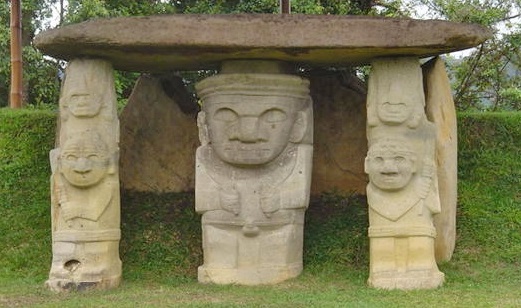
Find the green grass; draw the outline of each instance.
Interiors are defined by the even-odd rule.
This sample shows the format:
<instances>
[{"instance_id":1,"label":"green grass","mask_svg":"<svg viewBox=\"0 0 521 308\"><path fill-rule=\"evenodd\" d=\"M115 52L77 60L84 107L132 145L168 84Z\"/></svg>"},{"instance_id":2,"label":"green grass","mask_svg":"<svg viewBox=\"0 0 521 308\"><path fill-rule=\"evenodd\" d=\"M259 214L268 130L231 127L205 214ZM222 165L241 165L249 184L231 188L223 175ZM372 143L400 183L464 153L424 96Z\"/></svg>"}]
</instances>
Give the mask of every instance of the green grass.
<instances>
[{"instance_id":1,"label":"green grass","mask_svg":"<svg viewBox=\"0 0 521 308\"><path fill-rule=\"evenodd\" d=\"M460 248L455 260L466 259L472 261L479 260L484 264L491 266L505 264L521 267L521 113L492 113L490 114L464 114L459 117L460 126L459 143L460 148L459 169L459 207L458 220Z\"/></svg>"},{"instance_id":2,"label":"green grass","mask_svg":"<svg viewBox=\"0 0 521 308\"><path fill-rule=\"evenodd\" d=\"M47 111L36 111L0 109L0 259L0 277L34 277L40 280L46 276L46 269L39 264L49 260L51 253L49 248L51 237L48 230L50 226L49 187L48 179L50 174L48 151L53 146L55 133L55 114Z\"/></svg>"},{"instance_id":3,"label":"green grass","mask_svg":"<svg viewBox=\"0 0 521 308\"><path fill-rule=\"evenodd\" d=\"M47 155L54 142L55 113L37 111L0 110L0 307L170 307L175 306L214 307L515 307L521 306L521 113L483 114L463 114L459 116L459 143L460 147L459 178L458 238L453 260L439 266L446 275L446 283L440 289L416 291L385 291L368 288L366 284L368 273L367 204L364 196L346 196L333 192L313 198L306 216L304 257L305 269L300 277L272 286L258 287L202 285L196 282L197 266L202 263L200 218L194 211L194 198L192 193L154 195L150 194L122 192L122 239L120 248L124 279L121 287L115 290L89 293L53 294L42 286L47 277L51 259L48 178L50 174Z\"/></svg>"}]
</instances>

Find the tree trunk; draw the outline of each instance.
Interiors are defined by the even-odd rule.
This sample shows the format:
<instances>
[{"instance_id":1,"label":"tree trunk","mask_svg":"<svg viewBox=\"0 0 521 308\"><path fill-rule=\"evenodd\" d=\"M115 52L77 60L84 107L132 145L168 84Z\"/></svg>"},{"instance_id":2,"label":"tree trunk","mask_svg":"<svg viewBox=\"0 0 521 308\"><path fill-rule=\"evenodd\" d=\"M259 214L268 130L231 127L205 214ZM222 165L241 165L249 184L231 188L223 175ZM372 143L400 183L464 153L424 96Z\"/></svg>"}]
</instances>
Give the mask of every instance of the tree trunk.
<instances>
[{"instance_id":1,"label":"tree trunk","mask_svg":"<svg viewBox=\"0 0 521 308\"><path fill-rule=\"evenodd\" d=\"M291 13L291 7L290 0L280 0L280 13L283 14L287 14Z\"/></svg>"},{"instance_id":2,"label":"tree trunk","mask_svg":"<svg viewBox=\"0 0 521 308\"><path fill-rule=\"evenodd\" d=\"M63 23L64 19L64 0L60 0L60 4L59 21L59 25L60 27Z\"/></svg>"},{"instance_id":3,"label":"tree trunk","mask_svg":"<svg viewBox=\"0 0 521 308\"><path fill-rule=\"evenodd\" d=\"M16 109L22 107L23 92L22 65L22 40L21 17L21 5L20 0L11 0L11 19L10 23L11 33L11 79L10 102L10 107Z\"/></svg>"}]
</instances>

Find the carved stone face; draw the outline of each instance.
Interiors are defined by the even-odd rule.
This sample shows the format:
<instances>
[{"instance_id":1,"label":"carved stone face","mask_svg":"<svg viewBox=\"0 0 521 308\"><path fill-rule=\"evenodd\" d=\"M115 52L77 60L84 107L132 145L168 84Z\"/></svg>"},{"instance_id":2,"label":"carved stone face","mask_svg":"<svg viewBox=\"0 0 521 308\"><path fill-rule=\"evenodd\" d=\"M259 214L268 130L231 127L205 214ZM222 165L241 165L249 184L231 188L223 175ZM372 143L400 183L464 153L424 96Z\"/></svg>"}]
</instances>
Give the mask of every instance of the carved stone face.
<instances>
[{"instance_id":1,"label":"carved stone face","mask_svg":"<svg viewBox=\"0 0 521 308\"><path fill-rule=\"evenodd\" d=\"M67 105L70 112L76 117L93 117L99 114L102 104L102 100L101 96L96 94L90 93L81 89L76 90L72 90L69 94L67 98Z\"/></svg>"},{"instance_id":2,"label":"carved stone face","mask_svg":"<svg viewBox=\"0 0 521 308\"><path fill-rule=\"evenodd\" d=\"M379 100L377 106L377 114L380 120L385 124L396 125L403 123L409 119L414 111L416 102L414 100L417 95L408 95L407 93L403 93L403 89L399 88L402 82L407 82L407 80L395 80L391 85L388 95L382 96Z\"/></svg>"},{"instance_id":3,"label":"carved stone face","mask_svg":"<svg viewBox=\"0 0 521 308\"><path fill-rule=\"evenodd\" d=\"M84 139L80 138L67 140L60 155L61 168L61 172L67 181L74 186L85 188L98 184L106 176L109 171L110 159L107 147L100 138L95 139L87 138Z\"/></svg>"},{"instance_id":4,"label":"carved stone face","mask_svg":"<svg viewBox=\"0 0 521 308\"><path fill-rule=\"evenodd\" d=\"M103 99L104 95L107 91L107 85L111 84L111 78L112 71L107 69L102 65L97 65L97 62L85 61L72 61L66 71L66 75L63 90L63 104L74 117L83 118L93 117L99 114L103 103Z\"/></svg>"},{"instance_id":5,"label":"carved stone face","mask_svg":"<svg viewBox=\"0 0 521 308\"><path fill-rule=\"evenodd\" d=\"M384 191L394 191L402 189L408 185L416 171L416 156L411 152L398 150L401 144L396 144L391 148L377 144L375 144L371 150L370 148L365 164L366 173L367 173L372 184Z\"/></svg>"},{"instance_id":6,"label":"carved stone face","mask_svg":"<svg viewBox=\"0 0 521 308\"><path fill-rule=\"evenodd\" d=\"M298 116L298 108L301 99L277 96L218 95L212 98L211 102L206 102L206 118L208 127L210 142L218 157L224 161L236 165L258 165L268 163L280 155L287 146L290 140L295 122Z\"/></svg>"}]
</instances>

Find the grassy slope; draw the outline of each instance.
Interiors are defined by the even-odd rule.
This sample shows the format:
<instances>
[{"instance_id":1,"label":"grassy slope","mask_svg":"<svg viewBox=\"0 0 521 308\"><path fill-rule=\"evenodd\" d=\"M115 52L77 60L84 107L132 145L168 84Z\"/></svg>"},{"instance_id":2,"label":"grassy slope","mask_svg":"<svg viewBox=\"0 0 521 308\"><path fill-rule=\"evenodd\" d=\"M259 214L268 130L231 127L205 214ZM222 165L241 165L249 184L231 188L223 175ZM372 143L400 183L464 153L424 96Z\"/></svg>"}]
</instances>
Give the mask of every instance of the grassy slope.
<instances>
[{"instance_id":1,"label":"grassy slope","mask_svg":"<svg viewBox=\"0 0 521 308\"><path fill-rule=\"evenodd\" d=\"M49 226L50 222L49 203L49 173L48 152L54 143L55 117L51 112L0 109L0 277L33 277L37 279L44 279L46 271L42 263L48 263L51 253L49 248L50 242Z\"/></svg>"},{"instance_id":2,"label":"grassy slope","mask_svg":"<svg viewBox=\"0 0 521 308\"><path fill-rule=\"evenodd\" d=\"M305 271L299 278L274 286L252 287L201 285L196 283L196 268L202 262L199 217L193 212L193 195L189 193L159 195L130 193L124 192L122 200L122 227L121 256L124 262L124 284L117 290L84 294L55 295L46 291L42 285L46 278L51 258L48 183L49 168L47 154L53 143L54 115L45 112L0 110L0 270L0 306L94 306L109 307L166 306L181 304L200 306L329 306L388 307L441 306L512 307L521 305L519 289L521 282L521 129L521 114L460 115L460 183L458 222L458 241L453 261L439 266L448 278L445 286L436 290L407 292L374 290L366 287L368 260L367 220L365 198L331 193L313 199L306 220L305 251Z\"/></svg>"},{"instance_id":3,"label":"grassy slope","mask_svg":"<svg viewBox=\"0 0 521 308\"><path fill-rule=\"evenodd\" d=\"M469 263L479 258L481 263L488 265L511 264L521 267L521 113L509 114L465 114L460 117L460 133L459 182L459 225L461 244L460 252L457 256L457 260L468 258Z\"/></svg>"}]
</instances>

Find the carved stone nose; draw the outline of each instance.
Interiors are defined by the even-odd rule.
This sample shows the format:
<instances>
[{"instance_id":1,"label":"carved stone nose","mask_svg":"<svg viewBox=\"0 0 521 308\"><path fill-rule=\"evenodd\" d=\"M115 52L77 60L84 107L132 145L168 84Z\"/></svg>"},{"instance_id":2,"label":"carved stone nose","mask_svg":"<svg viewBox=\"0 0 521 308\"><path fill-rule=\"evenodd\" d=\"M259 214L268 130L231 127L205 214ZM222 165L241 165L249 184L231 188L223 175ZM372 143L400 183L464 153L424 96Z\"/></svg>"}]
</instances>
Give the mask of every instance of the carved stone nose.
<instances>
[{"instance_id":1,"label":"carved stone nose","mask_svg":"<svg viewBox=\"0 0 521 308\"><path fill-rule=\"evenodd\" d=\"M258 141L258 131L259 121L258 117L254 117L250 116L248 117L244 117L240 119L239 135L239 139L241 142L248 143L254 143Z\"/></svg>"},{"instance_id":2,"label":"carved stone nose","mask_svg":"<svg viewBox=\"0 0 521 308\"><path fill-rule=\"evenodd\" d=\"M77 161L74 167L74 171L80 173L86 173L90 171L91 169L91 165L88 159L83 157L80 157Z\"/></svg>"},{"instance_id":3,"label":"carved stone nose","mask_svg":"<svg viewBox=\"0 0 521 308\"><path fill-rule=\"evenodd\" d=\"M390 174L397 173L398 171L396 164L392 161L394 160L384 160L384 164L382 169L382 173Z\"/></svg>"}]
</instances>

